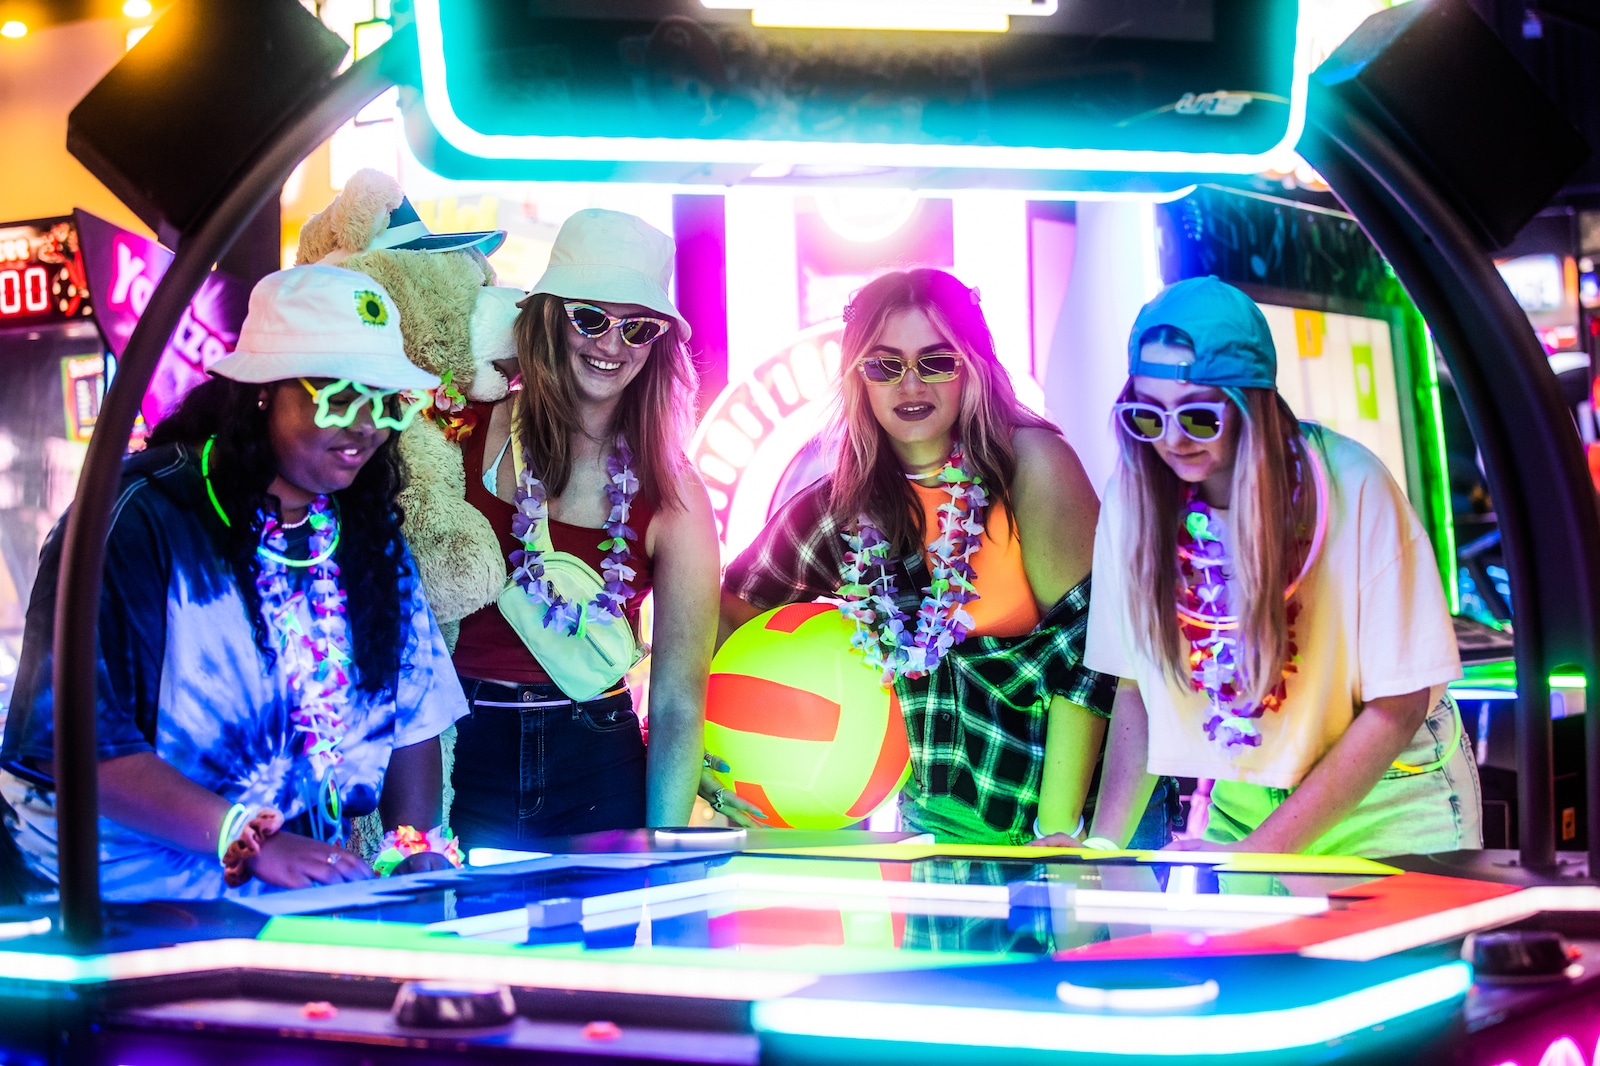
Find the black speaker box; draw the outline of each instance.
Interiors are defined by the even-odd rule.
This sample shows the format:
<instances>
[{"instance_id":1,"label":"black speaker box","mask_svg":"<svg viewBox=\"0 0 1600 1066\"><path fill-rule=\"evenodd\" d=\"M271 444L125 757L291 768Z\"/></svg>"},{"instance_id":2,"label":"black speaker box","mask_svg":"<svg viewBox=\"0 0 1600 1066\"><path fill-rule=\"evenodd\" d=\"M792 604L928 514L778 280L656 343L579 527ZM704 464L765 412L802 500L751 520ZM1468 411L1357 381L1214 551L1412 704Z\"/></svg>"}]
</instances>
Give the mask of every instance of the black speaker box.
<instances>
[{"instance_id":1,"label":"black speaker box","mask_svg":"<svg viewBox=\"0 0 1600 1066\"><path fill-rule=\"evenodd\" d=\"M258 152L273 129L306 105L335 72L348 47L295 0L179 0L69 114L67 149L170 246L217 199L230 178Z\"/></svg>"},{"instance_id":2,"label":"black speaker box","mask_svg":"<svg viewBox=\"0 0 1600 1066\"><path fill-rule=\"evenodd\" d=\"M1503 247L1542 208L1589 155L1590 147L1466 0L1415 0L1369 17L1317 70L1313 78L1383 128L1491 247Z\"/></svg>"}]
</instances>

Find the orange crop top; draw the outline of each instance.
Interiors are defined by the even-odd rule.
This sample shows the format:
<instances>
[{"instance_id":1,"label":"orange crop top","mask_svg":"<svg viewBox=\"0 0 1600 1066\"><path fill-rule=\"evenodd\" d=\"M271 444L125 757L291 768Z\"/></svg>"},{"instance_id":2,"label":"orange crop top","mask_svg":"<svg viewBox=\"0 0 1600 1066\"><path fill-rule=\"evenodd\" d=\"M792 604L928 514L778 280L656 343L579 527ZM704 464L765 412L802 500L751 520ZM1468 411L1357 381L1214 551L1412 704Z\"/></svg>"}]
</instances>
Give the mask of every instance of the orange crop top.
<instances>
[{"instance_id":1,"label":"orange crop top","mask_svg":"<svg viewBox=\"0 0 1600 1066\"><path fill-rule=\"evenodd\" d=\"M1042 619L1025 572L1020 539L1015 533L1009 513L996 504L989 509L979 549L972 561L976 577L974 583L980 597L966 606L975 623L970 635L1010 637L1024 635L1036 627ZM951 499L943 488L923 486L913 482L912 487L922 505L927 538L930 542L937 537L939 528L937 508ZM924 549L924 562L931 566L931 555Z\"/></svg>"}]
</instances>

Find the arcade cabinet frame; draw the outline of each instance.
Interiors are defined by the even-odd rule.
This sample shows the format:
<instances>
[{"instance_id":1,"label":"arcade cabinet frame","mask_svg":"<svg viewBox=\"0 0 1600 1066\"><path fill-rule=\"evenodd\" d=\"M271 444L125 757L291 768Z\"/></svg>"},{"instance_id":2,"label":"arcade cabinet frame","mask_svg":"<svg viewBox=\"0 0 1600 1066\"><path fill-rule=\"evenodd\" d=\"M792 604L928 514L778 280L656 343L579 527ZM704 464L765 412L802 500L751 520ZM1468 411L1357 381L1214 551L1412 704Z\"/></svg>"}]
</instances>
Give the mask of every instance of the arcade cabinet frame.
<instances>
[{"instance_id":1,"label":"arcade cabinet frame","mask_svg":"<svg viewBox=\"0 0 1600 1066\"><path fill-rule=\"evenodd\" d=\"M1421 169L1426 163L1358 83L1360 67L1336 55L1312 76L1307 125L1298 150L1326 179L1392 266L1433 331L1455 380L1496 504L1517 615L1514 635L1520 706L1518 722L1521 863L1531 874L1548 876L1556 871L1548 676L1555 667L1580 670L1588 679L1586 742L1588 825L1600 824L1600 514L1573 426L1528 321L1495 271L1487 236ZM142 396L167 339L196 288L254 214L276 194L299 161L380 93L405 77L405 54L415 48L414 33L407 31L319 86L299 113L289 116L226 184L225 191L178 234L175 259L154 294L128 345L92 438L66 529L54 642L61 917L68 940L84 946L101 939L103 927L99 877L95 724L95 646L105 548L122 458ZM1600 831L1590 828L1588 870L1600 871Z\"/></svg>"}]
</instances>

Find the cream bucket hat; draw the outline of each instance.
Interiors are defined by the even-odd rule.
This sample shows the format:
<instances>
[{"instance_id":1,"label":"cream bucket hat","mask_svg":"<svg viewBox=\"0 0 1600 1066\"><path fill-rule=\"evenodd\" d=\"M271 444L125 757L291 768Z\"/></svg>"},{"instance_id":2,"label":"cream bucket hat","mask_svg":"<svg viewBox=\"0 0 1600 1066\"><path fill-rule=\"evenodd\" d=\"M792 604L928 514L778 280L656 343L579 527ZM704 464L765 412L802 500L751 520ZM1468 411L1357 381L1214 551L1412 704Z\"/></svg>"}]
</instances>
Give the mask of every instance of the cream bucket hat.
<instances>
[{"instance_id":1,"label":"cream bucket hat","mask_svg":"<svg viewBox=\"0 0 1600 1066\"><path fill-rule=\"evenodd\" d=\"M571 300L640 305L674 319L682 341L690 339L692 329L667 295L674 269L675 245L672 239L634 215L603 209L586 209L569 216L557 234L547 269L528 295L548 294Z\"/></svg>"},{"instance_id":2,"label":"cream bucket hat","mask_svg":"<svg viewBox=\"0 0 1600 1066\"><path fill-rule=\"evenodd\" d=\"M267 275L254 287L235 351L209 368L212 373L242 382L259 383L306 377L343 379L377 389L417 390L435 388L440 378L412 364L405 355L397 306L383 287L370 276L339 267L316 264L295 267Z\"/></svg>"}]
</instances>

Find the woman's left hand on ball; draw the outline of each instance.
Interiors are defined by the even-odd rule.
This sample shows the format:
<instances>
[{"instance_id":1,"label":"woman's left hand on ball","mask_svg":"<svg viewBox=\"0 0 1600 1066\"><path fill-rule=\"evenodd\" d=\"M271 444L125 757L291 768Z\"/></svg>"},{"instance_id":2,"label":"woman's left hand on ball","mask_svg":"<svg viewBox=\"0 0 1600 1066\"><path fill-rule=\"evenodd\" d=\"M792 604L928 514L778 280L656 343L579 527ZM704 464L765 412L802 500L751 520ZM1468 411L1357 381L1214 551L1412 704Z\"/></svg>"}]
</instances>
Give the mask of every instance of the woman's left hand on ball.
<instances>
[{"instance_id":1,"label":"woman's left hand on ball","mask_svg":"<svg viewBox=\"0 0 1600 1066\"><path fill-rule=\"evenodd\" d=\"M727 818L730 824L746 828L760 828L768 823L767 814L758 807L740 797L731 789L726 787L713 775L712 769L724 774L731 773L729 763L708 751L705 756L698 793L713 809Z\"/></svg>"}]
</instances>

